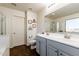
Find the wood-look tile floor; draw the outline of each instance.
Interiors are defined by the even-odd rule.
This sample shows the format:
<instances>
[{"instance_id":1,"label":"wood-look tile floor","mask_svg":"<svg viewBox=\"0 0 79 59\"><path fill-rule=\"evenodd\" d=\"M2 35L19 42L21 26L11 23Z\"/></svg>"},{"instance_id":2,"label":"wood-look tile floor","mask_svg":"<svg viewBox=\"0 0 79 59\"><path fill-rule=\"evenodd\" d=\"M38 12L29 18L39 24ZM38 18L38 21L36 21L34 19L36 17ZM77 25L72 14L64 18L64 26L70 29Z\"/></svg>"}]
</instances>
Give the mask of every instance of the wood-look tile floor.
<instances>
[{"instance_id":1,"label":"wood-look tile floor","mask_svg":"<svg viewBox=\"0 0 79 59\"><path fill-rule=\"evenodd\" d=\"M10 49L10 56L40 56L36 53L36 49L31 50L30 47L25 46L27 45L20 45L22 46L18 46Z\"/></svg>"}]
</instances>

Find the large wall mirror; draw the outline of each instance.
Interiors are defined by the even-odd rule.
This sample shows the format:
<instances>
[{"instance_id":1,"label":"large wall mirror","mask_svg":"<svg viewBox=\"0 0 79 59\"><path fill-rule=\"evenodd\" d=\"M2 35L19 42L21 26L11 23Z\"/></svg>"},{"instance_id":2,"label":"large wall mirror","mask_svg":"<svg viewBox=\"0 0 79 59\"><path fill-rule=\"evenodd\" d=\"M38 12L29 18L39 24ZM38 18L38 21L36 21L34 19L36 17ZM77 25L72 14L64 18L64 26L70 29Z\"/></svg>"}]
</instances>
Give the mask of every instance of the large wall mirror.
<instances>
[{"instance_id":1,"label":"large wall mirror","mask_svg":"<svg viewBox=\"0 0 79 59\"><path fill-rule=\"evenodd\" d=\"M70 18L72 19L65 20L61 21L63 20L59 21L51 22L51 32L65 32L76 33L74 34L79 33L79 18Z\"/></svg>"},{"instance_id":2,"label":"large wall mirror","mask_svg":"<svg viewBox=\"0 0 79 59\"><path fill-rule=\"evenodd\" d=\"M66 31L66 27L65 23L67 22L64 21L52 21L50 25L50 31L53 32L62 32L62 33Z\"/></svg>"},{"instance_id":3,"label":"large wall mirror","mask_svg":"<svg viewBox=\"0 0 79 59\"><path fill-rule=\"evenodd\" d=\"M53 21L52 21L50 25L51 25L50 28L50 32L57 32L57 22Z\"/></svg>"},{"instance_id":4,"label":"large wall mirror","mask_svg":"<svg viewBox=\"0 0 79 59\"><path fill-rule=\"evenodd\" d=\"M5 35L6 33L6 20L5 16L1 13L0 14L0 35Z\"/></svg>"}]
</instances>

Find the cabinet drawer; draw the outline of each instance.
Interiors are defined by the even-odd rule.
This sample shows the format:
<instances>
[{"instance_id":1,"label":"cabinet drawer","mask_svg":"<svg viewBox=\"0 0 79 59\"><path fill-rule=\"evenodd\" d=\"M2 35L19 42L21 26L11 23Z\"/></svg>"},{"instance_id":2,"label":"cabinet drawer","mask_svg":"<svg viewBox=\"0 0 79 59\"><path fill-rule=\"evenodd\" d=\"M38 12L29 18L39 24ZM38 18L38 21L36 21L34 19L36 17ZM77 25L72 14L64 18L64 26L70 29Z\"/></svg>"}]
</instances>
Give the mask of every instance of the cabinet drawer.
<instances>
[{"instance_id":1,"label":"cabinet drawer","mask_svg":"<svg viewBox=\"0 0 79 59\"><path fill-rule=\"evenodd\" d=\"M47 49L49 49L49 48L55 51L56 53L57 49L55 47L51 46L47 46Z\"/></svg>"},{"instance_id":2,"label":"cabinet drawer","mask_svg":"<svg viewBox=\"0 0 79 59\"><path fill-rule=\"evenodd\" d=\"M47 56L57 56L58 54L56 53L58 53L57 49L53 47L47 46Z\"/></svg>"},{"instance_id":3,"label":"cabinet drawer","mask_svg":"<svg viewBox=\"0 0 79 59\"><path fill-rule=\"evenodd\" d=\"M58 52L59 57L60 56L70 56L68 53L60 50Z\"/></svg>"},{"instance_id":4,"label":"cabinet drawer","mask_svg":"<svg viewBox=\"0 0 79 59\"><path fill-rule=\"evenodd\" d=\"M56 49L58 45L59 47L59 43L55 41L51 40L47 40L47 45L48 45L52 47L56 47Z\"/></svg>"}]
</instances>

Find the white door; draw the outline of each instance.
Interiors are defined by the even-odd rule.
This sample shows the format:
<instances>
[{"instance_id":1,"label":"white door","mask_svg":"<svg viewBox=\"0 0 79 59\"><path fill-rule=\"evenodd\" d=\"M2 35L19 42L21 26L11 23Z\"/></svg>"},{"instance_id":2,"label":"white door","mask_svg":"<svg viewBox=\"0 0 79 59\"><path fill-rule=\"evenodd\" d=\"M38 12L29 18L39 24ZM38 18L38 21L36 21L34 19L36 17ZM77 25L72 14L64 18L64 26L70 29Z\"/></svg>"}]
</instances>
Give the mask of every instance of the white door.
<instances>
[{"instance_id":1,"label":"white door","mask_svg":"<svg viewBox=\"0 0 79 59\"><path fill-rule=\"evenodd\" d=\"M12 41L11 39L12 43L12 47L22 45L24 44L24 18L20 17L12 17Z\"/></svg>"}]
</instances>

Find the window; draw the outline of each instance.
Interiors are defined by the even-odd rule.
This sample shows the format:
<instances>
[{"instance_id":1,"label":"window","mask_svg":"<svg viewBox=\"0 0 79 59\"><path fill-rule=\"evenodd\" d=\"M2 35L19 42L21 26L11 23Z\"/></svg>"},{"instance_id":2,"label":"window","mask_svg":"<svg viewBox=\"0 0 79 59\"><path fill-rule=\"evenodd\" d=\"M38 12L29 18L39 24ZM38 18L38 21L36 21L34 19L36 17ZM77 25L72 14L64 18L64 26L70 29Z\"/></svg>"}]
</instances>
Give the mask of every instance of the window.
<instances>
[{"instance_id":1,"label":"window","mask_svg":"<svg viewBox=\"0 0 79 59\"><path fill-rule=\"evenodd\" d=\"M79 18L75 18L75 19L66 20L66 32L79 32Z\"/></svg>"}]
</instances>

